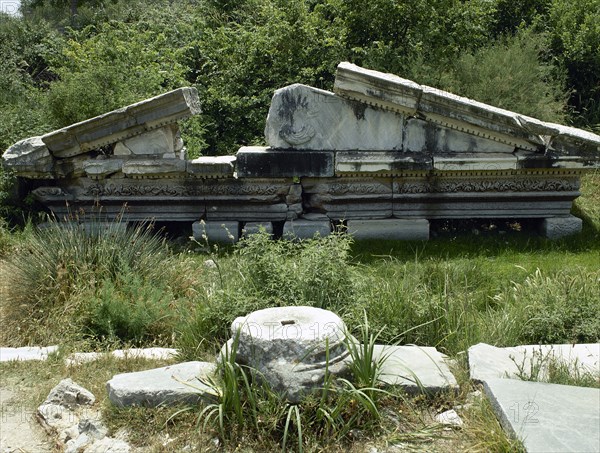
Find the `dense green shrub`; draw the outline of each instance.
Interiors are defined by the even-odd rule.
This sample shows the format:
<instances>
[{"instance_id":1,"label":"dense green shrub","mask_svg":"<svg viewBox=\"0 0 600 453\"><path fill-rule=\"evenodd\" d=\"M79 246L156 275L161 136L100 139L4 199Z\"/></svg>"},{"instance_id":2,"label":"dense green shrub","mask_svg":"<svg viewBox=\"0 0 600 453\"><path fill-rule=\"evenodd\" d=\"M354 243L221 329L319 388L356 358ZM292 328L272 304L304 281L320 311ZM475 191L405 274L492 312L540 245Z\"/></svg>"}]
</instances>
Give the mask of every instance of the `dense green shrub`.
<instances>
[{"instance_id":1,"label":"dense green shrub","mask_svg":"<svg viewBox=\"0 0 600 453\"><path fill-rule=\"evenodd\" d=\"M109 224L65 225L50 223L46 228L32 229L12 250L2 268L4 306L7 324L14 324L26 341L45 343L69 338L80 339L88 337L127 341L153 340L170 342L177 316L181 315L186 298L195 285L182 269L186 264L172 255L164 241L144 226L126 230L118 223Z\"/></svg>"}]
</instances>

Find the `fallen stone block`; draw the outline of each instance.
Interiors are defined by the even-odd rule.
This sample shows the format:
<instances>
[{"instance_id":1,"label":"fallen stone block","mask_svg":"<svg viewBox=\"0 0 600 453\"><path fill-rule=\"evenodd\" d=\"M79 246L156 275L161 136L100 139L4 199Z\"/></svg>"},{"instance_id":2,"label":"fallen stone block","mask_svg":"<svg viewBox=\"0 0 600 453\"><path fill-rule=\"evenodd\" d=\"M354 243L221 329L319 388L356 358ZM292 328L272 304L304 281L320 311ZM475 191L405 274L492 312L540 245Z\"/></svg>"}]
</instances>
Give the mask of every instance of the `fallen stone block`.
<instances>
[{"instance_id":1,"label":"fallen stone block","mask_svg":"<svg viewBox=\"0 0 600 453\"><path fill-rule=\"evenodd\" d=\"M499 348L484 343L480 343L468 348L468 359L471 379L477 382L482 382L490 379L524 377L531 379L543 380L547 378L548 366L553 360L563 363L571 368L576 368L581 372L594 373L600 376L600 343L585 344L545 345L525 345L513 347Z\"/></svg>"},{"instance_id":2,"label":"fallen stone block","mask_svg":"<svg viewBox=\"0 0 600 453\"><path fill-rule=\"evenodd\" d=\"M107 382L107 389L110 401L117 406L145 406L156 407L160 405L189 404L195 404L201 401L214 401L216 395L214 390L206 383L215 371L215 364L206 362L187 362L175 365L138 372L126 373L116 375Z\"/></svg>"},{"instance_id":3,"label":"fallen stone block","mask_svg":"<svg viewBox=\"0 0 600 453\"><path fill-rule=\"evenodd\" d=\"M435 347L422 347L413 345L399 346L375 345L374 356L374 362L383 359L379 380L384 384L403 387L408 393L414 394L419 393L438 393L444 391L455 391L459 389L456 379L450 370L446 361L446 356L437 351Z\"/></svg>"},{"instance_id":4,"label":"fallen stone block","mask_svg":"<svg viewBox=\"0 0 600 453\"><path fill-rule=\"evenodd\" d=\"M528 453L600 452L600 389L589 388L506 379L489 379L484 382L484 391L504 429L511 435L522 442Z\"/></svg>"},{"instance_id":5,"label":"fallen stone block","mask_svg":"<svg viewBox=\"0 0 600 453\"><path fill-rule=\"evenodd\" d=\"M122 349L115 350L108 353L93 352L85 353L72 353L64 360L67 367L98 360L109 355L117 359L136 359L159 360L167 360L173 358L177 355L177 350L170 348L129 348L131 349L120 350Z\"/></svg>"},{"instance_id":6,"label":"fallen stone block","mask_svg":"<svg viewBox=\"0 0 600 453\"><path fill-rule=\"evenodd\" d=\"M403 137L403 116L342 98L330 92L299 84L295 84L277 90L272 99L265 129L265 136L268 144L273 148L286 149L290 148L308 150L401 150Z\"/></svg>"},{"instance_id":7,"label":"fallen stone block","mask_svg":"<svg viewBox=\"0 0 600 453\"><path fill-rule=\"evenodd\" d=\"M42 360L47 360L48 355L58 351L58 346L50 346L48 347L30 347L8 348L0 348L0 362L17 361Z\"/></svg>"},{"instance_id":8,"label":"fallen stone block","mask_svg":"<svg viewBox=\"0 0 600 453\"><path fill-rule=\"evenodd\" d=\"M53 388L44 402L46 403L58 404L68 408L75 408L84 405L93 405L95 401L95 397L91 392L67 378L60 381L58 385Z\"/></svg>"}]
</instances>

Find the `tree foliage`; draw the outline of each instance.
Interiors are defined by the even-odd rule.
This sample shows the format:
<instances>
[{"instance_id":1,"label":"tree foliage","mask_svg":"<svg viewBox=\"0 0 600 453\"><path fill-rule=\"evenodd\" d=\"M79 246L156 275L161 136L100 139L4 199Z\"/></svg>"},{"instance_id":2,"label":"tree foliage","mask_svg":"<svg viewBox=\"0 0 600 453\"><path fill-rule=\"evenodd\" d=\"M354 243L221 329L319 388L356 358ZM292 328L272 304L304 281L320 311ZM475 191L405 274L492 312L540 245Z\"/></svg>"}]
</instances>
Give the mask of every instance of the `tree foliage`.
<instances>
[{"instance_id":1,"label":"tree foliage","mask_svg":"<svg viewBox=\"0 0 600 453\"><path fill-rule=\"evenodd\" d=\"M396 73L404 77L544 119L569 122L592 128L600 124L600 0L334 0L79 0L75 15L70 0L23 0L21 18L0 17L0 147L5 148L18 139L78 121L179 86L195 85L200 93L203 113L183 124L183 136L193 154L233 154L240 145L261 143L270 99L275 89L291 83L302 83L331 90L337 63L346 60L377 70Z\"/></svg>"}]
</instances>

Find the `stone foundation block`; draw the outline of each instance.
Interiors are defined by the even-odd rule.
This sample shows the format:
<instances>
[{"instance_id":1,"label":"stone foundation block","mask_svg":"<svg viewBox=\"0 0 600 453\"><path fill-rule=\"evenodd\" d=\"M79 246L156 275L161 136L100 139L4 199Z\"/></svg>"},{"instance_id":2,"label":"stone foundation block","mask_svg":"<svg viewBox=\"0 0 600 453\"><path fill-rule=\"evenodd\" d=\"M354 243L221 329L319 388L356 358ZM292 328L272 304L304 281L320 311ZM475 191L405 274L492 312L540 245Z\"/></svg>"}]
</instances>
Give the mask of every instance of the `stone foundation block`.
<instances>
[{"instance_id":1,"label":"stone foundation block","mask_svg":"<svg viewBox=\"0 0 600 453\"><path fill-rule=\"evenodd\" d=\"M198 222L194 222L192 226L193 236L195 240L202 242L207 240L211 242L233 243L239 241L239 222L231 221L202 221Z\"/></svg>"},{"instance_id":2,"label":"stone foundation block","mask_svg":"<svg viewBox=\"0 0 600 453\"><path fill-rule=\"evenodd\" d=\"M312 238L316 235L323 237L329 235L331 232L331 224L329 220L320 220L316 221L312 220L299 219L297 220L292 220L288 221L284 224L283 237L287 239L308 239Z\"/></svg>"},{"instance_id":3,"label":"stone foundation block","mask_svg":"<svg viewBox=\"0 0 600 453\"><path fill-rule=\"evenodd\" d=\"M581 232L583 223L581 218L573 216L568 216L566 217L561 217L547 218L542 221L540 228L541 234L550 239L557 239L576 234Z\"/></svg>"},{"instance_id":4,"label":"stone foundation block","mask_svg":"<svg viewBox=\"0 0 600 453\"><path fill-rule=\"evenodd\" d=\"M356 240L375 239L390 240L429 240L429 221L425 219L383 219L381 220L349 220L347 225L348 233L352 235Z\"/></svg>"},{"instance_id":5,"label":"stone foundation block","mask_svg":"<svg viewBox=\"0 0 600 453\"><path fill-rule=\"evenodd\" d=\"M275 150L262 147L242 147L237 153L237 173L239 178L288 177L334 177L334 153L330 151Z\"/></svg>"},{"instance_id":6,"label":"stone foundation block","mask_svg":"<svg viewBox=\"0 0 600 453\"><path fill-rule=\"evenodd\" d=\"M245 237L258 233L263 229L267 234L272 235L273 233L273 226L271 222L247 222L244 226L242 230L242 235Z\"/></svg>"}]
</instances>

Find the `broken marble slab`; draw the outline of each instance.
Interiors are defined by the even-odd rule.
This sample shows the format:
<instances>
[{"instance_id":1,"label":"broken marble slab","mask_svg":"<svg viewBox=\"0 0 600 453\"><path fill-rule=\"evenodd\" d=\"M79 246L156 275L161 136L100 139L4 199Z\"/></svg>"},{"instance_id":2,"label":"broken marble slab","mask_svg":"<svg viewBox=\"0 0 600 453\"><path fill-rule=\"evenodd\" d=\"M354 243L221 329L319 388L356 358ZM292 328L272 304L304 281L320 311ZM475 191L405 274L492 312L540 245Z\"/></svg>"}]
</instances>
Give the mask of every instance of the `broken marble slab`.
<instances>
[{"instance_id":1,"label":"broken marble slab","mask_svg":"<svg viewBox=\"0 0 600 453\"><path fill-rule=\"evenodd\" d=\"M239 178L260 178L271 177L275 178L288 177L334 177L334 153L330 151L314 151L280 150L263 147L243 147L236 153L237 163L237 174Z\"/></svg>"},{"instance_id":2,"label":"broken marble slab","mask_svg":"<svg viewBox=\"0 0 600 453\"><path fill-rule=\"evenodd\" d=\"M85 353L81 352L70 354L65 360L65 364L68 366L73 366L98 360L109 356L118 359L136 359L159 360L166 360L171 359L177 356L178 352L176 349L170 348L162 348L156 347L154 348L139 348L119 349L105 353L103 352L89 352Z\"/></svg>"},{"instance_id":3,"label":"broken marble slab","mask_svg":"<svg viewBox=\"0 0 600 453\"><path fill-rule=\"evenodd\" d=\"M544 380L547 376L548 364L554 361L562 363L573 369L577 369L581 372L596 374L600 377L600 343L582 344L534 345L525 345L513 347L500 348L483 343L468 348L468 359L471 379L477 382L483 382L490 379L524 377Z\"/></svg>"},{"instance_id":4,"label":"broken marble slab","mask_svg":"<svg viewBox=\"0 0 600 453\"><path fill-rule=\"evenodd\" d=\"M193 404L203 401L213 401L217 395L215 389L208 384L216 369L214 363L193 361L182 363L165 367L136 372L119 374L114 376L106 383L109 399L113 404L120 407L129 406L144 406L155 407L163 405L186 404Z\"/></svg>"},{"instance_id":5,"label":"broken marble slab","mask_svg":"<svg viewBox=\"0 0 600 453\"><path fill-rule=\"evenodd\" d=\"M600 161L600 136L586 131L541 121L530 117L482 103L434 88L420 85L394 75L366 69L347 62L343 62L338 65L334 87L334 92L342 97L403 114L407 116L414 116L449 128L525 150L543 152L553 150L560 154L583 155L596 162Z\"/></svg>"},{"instance_id":6,"label":"broken marble slab","mask_svg":"<svg viewBox=\"0 0 600 453\"><path fill-rule=\"evenodd\" d=\"M160 95L63 128L49 133L40 137L54 156L61 158L71 157L107 145L171 124L200 112L200 104L196 88L190 87L184 87Z\"/></svg>"},{"instance_id":7,"label":"broken marble slab","mask_svg":"<svg viewBox=\"0 0 600 453\"><path fill-rule=\"evenodd\" d=\"M170 125L151 130L117 142L113 150L113 154L118 156L145 155L159 156L175 158L176 135L178 131L176 125Z\"/></svg>"},{"instance_id":8,"label":"broken marble slab","mask_svg":"<svg viewBox=\"0 0 600 453\"><path fill-rule=\"evenodd\" d=\"M522 442L527 453L567 453L600 452L600 389L506 379L489 378L484 381L484 391L504 429L510 434Z\"/></svg>"},{"instance_id":9,"label":"broken marble slab","mask_svg":"<svg viewBox=\"0 0 600 453\"><path fill-rule=\"evenodd\" d=\"M272 98L265 129L265 135L268 145L276 149L331 150L402 150L404 116L380 110L363 103L351 101L340 97L330 92L299 84L295 84L277 90Z\"/></svg>"},{"instance_id":10,"label":"broken marble slab","mask_svg":"<svg viewBox=\"0 0 600 453\"><path fill-rule=\"evenodd\" d=\"M374 362L383 359L379 381L386 385L399 386L411 394L424 393L433 394L445 391L458 391L458 385L455 377L449 369L446 356L433 347L424 347L413 345L396 346L380 345L375 345L374 354Z\"/></svg>"},{"instance_id":11,"label":"broken marble slab","mask_svg":"<svg viewBox=\"0 0 600 453\"><path fill-rule=\"evenodd\" d=\"M47 347L20 347L16 348L2 347L0 349L0 362L16 361L47 360L49 355L58 351L59 346L49 346Z\"/></svg>"},{"instance_id":12,"label":"broken marble slab","mask_svg":"<svg viewBox=\"0 0 600 453\"><path fill-rule=\"evenodd\" d=\"M40 137L31 137L19 141L8 148L3 155L3 166L8 169L15 171L20 176L33 179L51 179L57 176L54 171L55 160Z\"/></svg>"}]
</instances>

